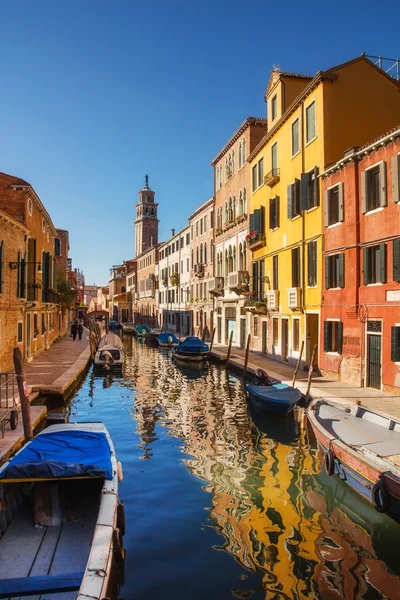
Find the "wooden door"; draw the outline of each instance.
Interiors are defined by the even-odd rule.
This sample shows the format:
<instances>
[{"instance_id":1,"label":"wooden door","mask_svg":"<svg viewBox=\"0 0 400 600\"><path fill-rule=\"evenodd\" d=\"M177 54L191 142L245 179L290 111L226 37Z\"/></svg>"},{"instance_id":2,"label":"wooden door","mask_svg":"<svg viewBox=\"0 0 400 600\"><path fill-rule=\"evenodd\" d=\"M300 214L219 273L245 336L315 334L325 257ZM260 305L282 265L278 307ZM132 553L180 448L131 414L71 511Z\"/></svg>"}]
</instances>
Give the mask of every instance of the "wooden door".
<instances>
[{"instance_id":1,"label":"wooden door","mask_svg":"<svg viewBox=\"0 0 400 600\"><path fill-rule=\"evenodd\" d=\"M368 334L367 339L368 339L367 348L368 353L367 364L367 386L372 387L377 389L381 389L381 335Z\"/></svg>"}]
</instances>

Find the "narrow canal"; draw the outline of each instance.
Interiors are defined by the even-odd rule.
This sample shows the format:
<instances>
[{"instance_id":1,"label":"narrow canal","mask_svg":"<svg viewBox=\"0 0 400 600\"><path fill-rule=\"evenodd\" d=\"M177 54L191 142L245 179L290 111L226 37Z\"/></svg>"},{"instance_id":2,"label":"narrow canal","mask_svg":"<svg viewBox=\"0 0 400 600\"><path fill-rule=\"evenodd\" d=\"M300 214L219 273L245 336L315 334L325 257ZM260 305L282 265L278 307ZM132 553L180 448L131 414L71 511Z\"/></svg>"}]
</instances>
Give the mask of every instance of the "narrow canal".
<instances>
[{"instance_id":1,"label":"narrow canal","mask_svg":"<svg viewBox=\"0 0 400 600\"><path fill-rule=\"evenodd\" d=\"M71 420L102 420L110 431L124 471L121 494L126 510L127 532L125 538L127 560L121 597L126 600L265 599L332 598L353 599L400 598L400 526L377 512L337 478L322 474L318 452L305 427L301 426L301 414L282 420L262 420L251 412L244 397L241 380L214 365L201 369L189 369L175 365L167 352L146 346L133 338L124 337L127 356L124 377L96 376L90 370L83 385L70 403Z\"/></svg>"}]
</instances>

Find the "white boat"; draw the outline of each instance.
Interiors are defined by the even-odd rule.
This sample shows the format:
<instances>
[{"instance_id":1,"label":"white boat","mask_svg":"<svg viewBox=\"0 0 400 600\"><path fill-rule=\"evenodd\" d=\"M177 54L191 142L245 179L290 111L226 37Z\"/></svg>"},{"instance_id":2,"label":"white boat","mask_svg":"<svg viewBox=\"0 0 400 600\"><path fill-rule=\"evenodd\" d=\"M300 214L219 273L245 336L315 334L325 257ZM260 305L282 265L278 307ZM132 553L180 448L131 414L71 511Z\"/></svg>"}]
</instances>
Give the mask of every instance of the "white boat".
<instances>
[{"instance_id":1,"label":"white boat","mask_svg":"<svg viewBox=\"0 0 400 600\"><path fill-rule=\"evenodd\" d=\"M122 479L122 470L117 460L111 438L105 426L99 423L72 423L50 426L25 445L17 454L0 468L0 598L30 598L73 600L116 598L118 591L115 581L116 567L123 566L124 556L122 537L125 527L123 505L119 502L118 481Z\"/></svg>"},{"instance_id":2,"label":"white boat","mask_svg":"<svg viewBox=\"0 0 400 600\"><path fill-rule=\"evenodd\" d=\"M104 369L108 371L118 369L122 369L125 359L122 342L120 337L113 333L107 333L99 342L94 359L94 364L95 368Z\"/></svg>"}]
</instances>

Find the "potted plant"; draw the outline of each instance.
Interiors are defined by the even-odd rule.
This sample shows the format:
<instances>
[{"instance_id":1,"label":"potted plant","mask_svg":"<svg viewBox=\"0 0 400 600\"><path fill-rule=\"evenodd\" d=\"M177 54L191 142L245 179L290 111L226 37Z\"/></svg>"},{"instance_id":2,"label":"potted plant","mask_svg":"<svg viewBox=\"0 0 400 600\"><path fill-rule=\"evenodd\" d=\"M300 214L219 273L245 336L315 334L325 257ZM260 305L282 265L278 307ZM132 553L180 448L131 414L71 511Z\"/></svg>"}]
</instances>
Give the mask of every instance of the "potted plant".
<instances>
[{"instance_id":1,"label":"potted plant","mask_svg":"<svg viewBox=\"0 0 400 600\"><path fill-rule=\"evenodd\" d=\"M254 304L256 311L256 312L265 314L267 309L266 303L262 301L255 301Z\"/></svg>"}]
</instances>

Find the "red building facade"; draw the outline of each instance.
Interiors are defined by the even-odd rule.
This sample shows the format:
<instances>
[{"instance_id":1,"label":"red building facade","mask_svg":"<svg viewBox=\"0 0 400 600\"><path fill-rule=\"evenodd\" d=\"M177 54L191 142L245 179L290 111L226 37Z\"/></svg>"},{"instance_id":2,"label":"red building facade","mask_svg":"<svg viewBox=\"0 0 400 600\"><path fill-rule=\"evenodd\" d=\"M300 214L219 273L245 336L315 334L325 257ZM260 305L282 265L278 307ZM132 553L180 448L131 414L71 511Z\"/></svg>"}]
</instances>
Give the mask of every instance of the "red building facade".
<instances>
[{"instance_id":1,"label":"red building facade","mask_svg":"<svg viewBox=\"0 0 400 600\"><path fill-rule=\"evenodd\" d=\"M323 374L347 382L398 393L400 389L400 126L362 148L353 148L346 152L342 160L328 168L322 175L324 234L323 268L324 272L320 339L321 355L320 368Z\"/></svg>"}]
</instances>

